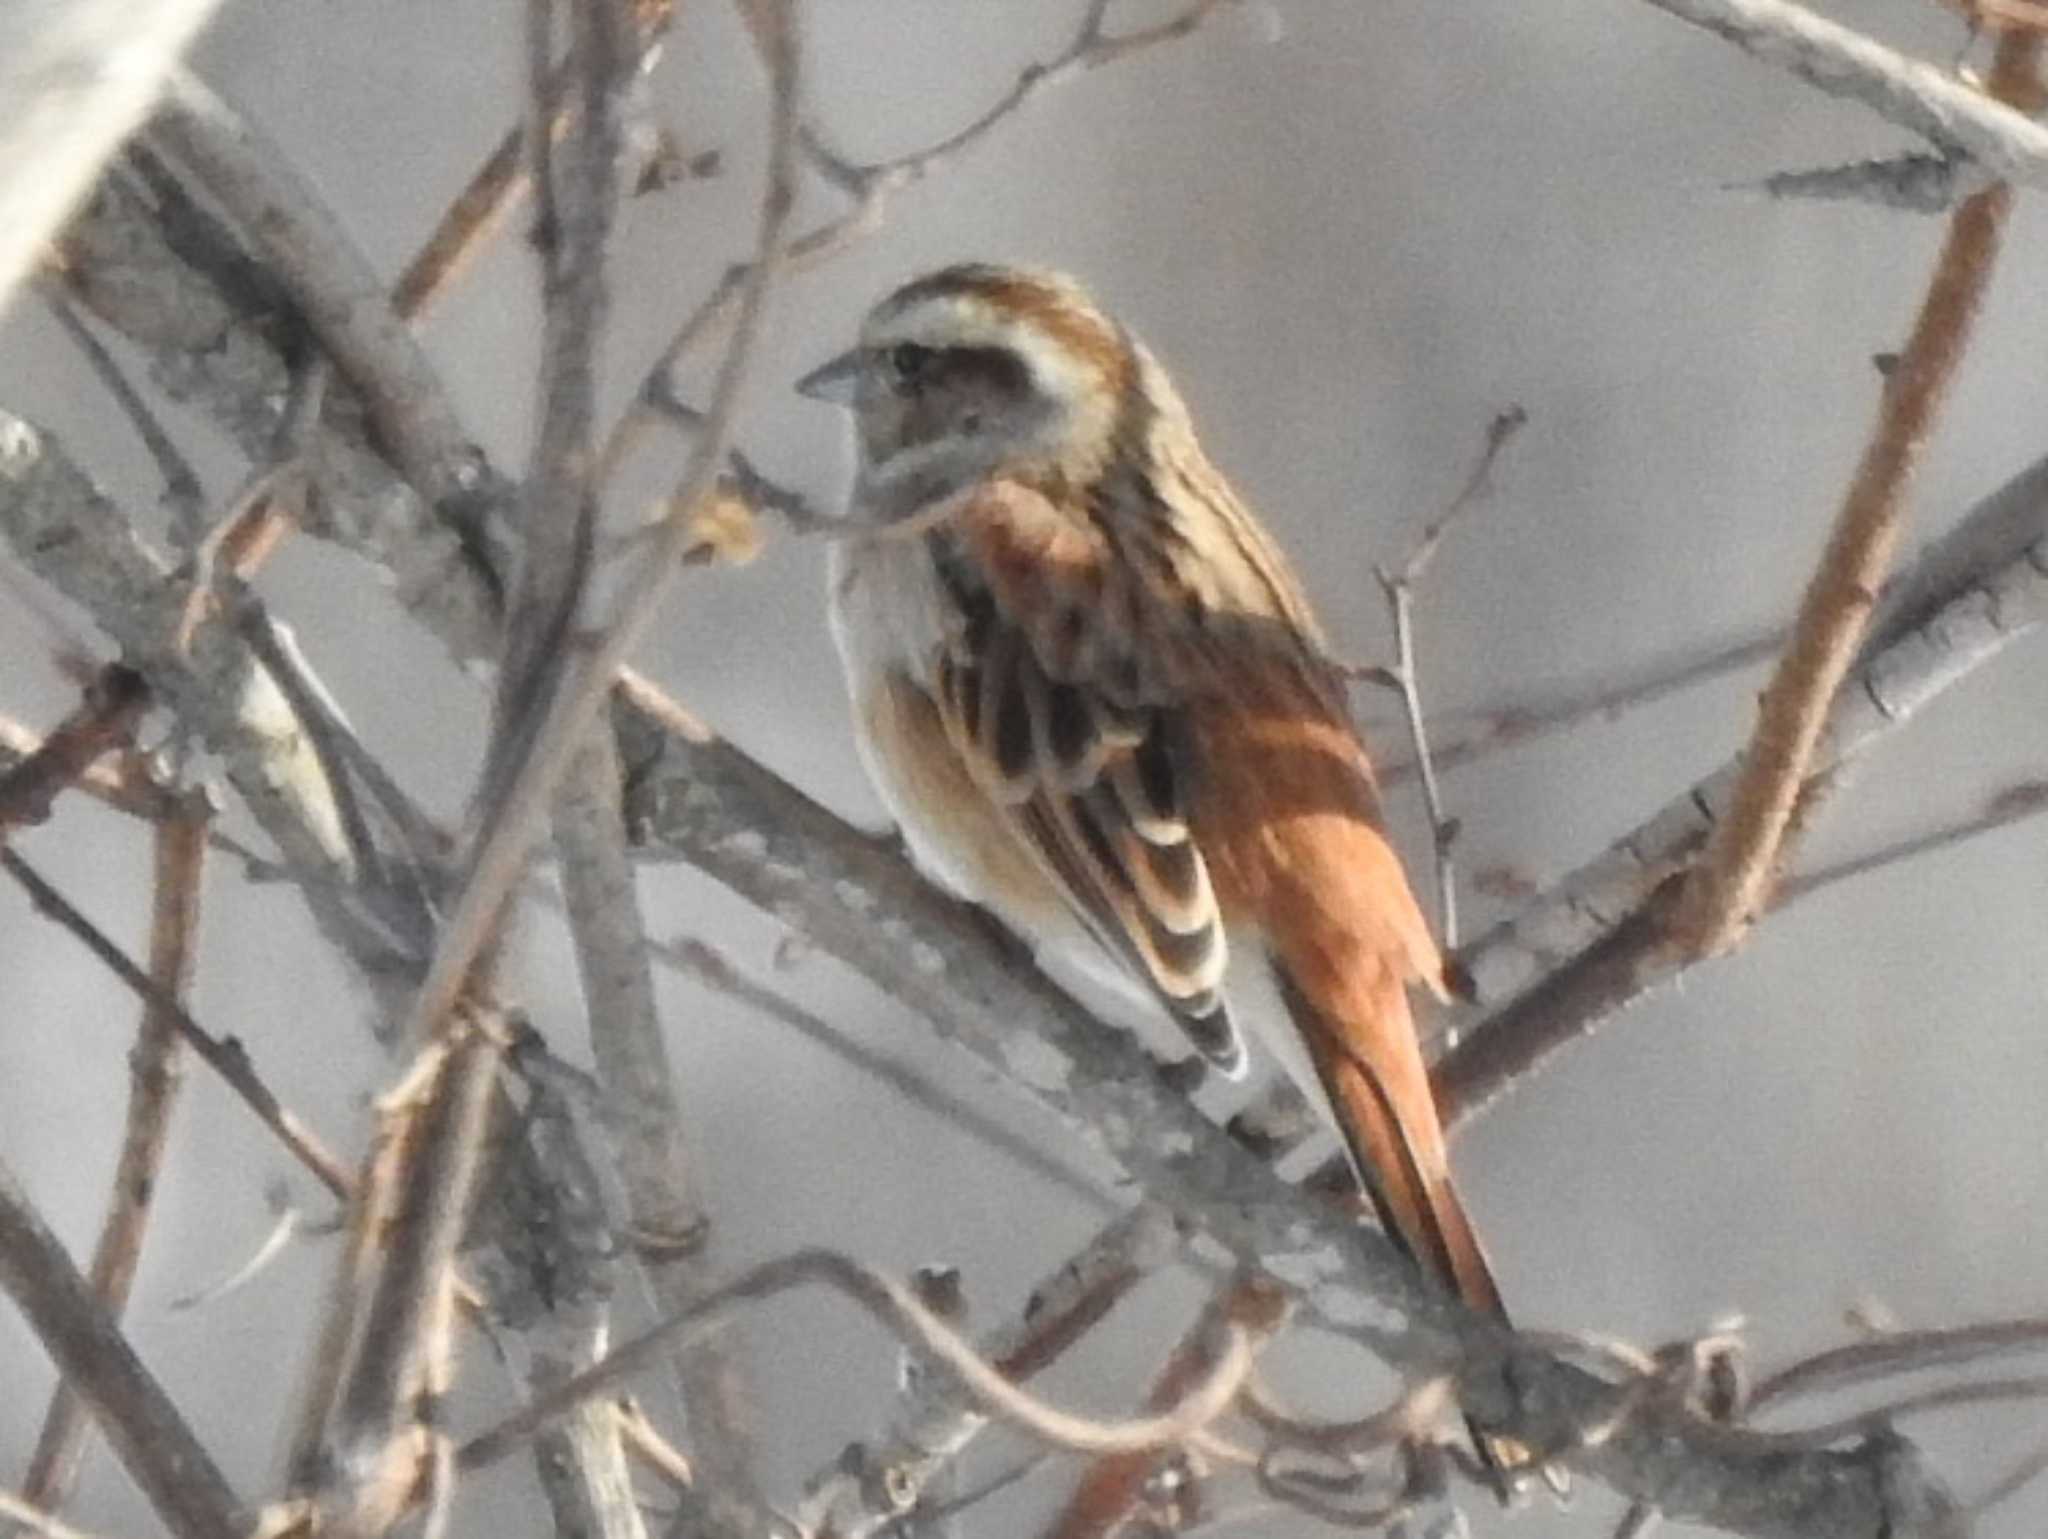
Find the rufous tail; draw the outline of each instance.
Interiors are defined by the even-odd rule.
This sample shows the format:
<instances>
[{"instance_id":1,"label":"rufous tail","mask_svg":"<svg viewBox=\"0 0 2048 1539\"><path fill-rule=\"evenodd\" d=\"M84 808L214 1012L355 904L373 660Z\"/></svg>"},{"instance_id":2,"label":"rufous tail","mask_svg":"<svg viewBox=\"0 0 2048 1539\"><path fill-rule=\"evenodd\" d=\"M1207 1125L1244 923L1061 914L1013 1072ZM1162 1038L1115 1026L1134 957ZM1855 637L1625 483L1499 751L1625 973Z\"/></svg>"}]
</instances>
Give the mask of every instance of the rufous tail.
<instances>
[{"instance_id":1,"label":"rufous tail","mask_svg":"<svg viewBox=\"0 0 2048 1539\"><path fill-rule=\"evenodd\" d=\"M1281 991L1305 1040L1329 1098L1352 1164L1387 1233L1429 1276L1458 1295L1469 1307L1508 1323L1507 1312L1494 1275L1451 1179L1444 1139L1415 1035L1405 985L1390 975L1372 991L1375 1007L1368 1030L1342 1028L1285 971ZM1496 1490L1505 1500L1509 1475L1532 1462L1526 1446L1490 1434L1467 1417L1474 1448L1493 1475Z\"/></svg>"}]
</instances>

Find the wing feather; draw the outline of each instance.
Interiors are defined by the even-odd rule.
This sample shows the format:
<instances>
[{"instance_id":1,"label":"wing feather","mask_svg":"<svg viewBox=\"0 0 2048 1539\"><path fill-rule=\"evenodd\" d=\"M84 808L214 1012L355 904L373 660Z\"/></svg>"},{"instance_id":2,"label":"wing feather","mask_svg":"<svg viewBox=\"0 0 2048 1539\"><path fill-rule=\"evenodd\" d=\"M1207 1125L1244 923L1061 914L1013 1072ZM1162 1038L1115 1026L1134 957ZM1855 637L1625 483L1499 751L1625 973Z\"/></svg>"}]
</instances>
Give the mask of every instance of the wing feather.
<instances>
[{"instance_id":1,"label":"wing feather","mask_svg":"<svg viewBox=\"0 0 2048 1539\"><path fill-rule=\"evenodd\" d=\"M1140 663L1130 633L1139 623L1144 599L1111 579L1102 542L1036 494L1010 487L1005 494L971 502L959 520L926 536L956 614L933 671L941 719L971 772L1098 940L1154 991L1201 1053L1225 1072L1241 1073L1246 1052L1220 992L1228 957L1223 922L1204 856L1191 837L1174 752L1179 732L1175 704Z\"/></svg>"}]
</instances>

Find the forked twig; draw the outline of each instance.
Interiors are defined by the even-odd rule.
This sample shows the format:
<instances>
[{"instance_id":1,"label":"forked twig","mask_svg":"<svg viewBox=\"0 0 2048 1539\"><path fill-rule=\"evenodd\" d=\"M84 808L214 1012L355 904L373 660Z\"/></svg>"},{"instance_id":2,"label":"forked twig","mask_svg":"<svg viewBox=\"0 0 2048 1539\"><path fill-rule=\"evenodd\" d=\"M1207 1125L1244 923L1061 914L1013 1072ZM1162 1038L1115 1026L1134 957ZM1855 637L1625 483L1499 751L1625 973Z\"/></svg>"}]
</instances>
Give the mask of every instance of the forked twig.
<instances>
[{"instance_id":1,"label":"forked twig","mask_svg":"<svg viewBox=\"0 0 2048 1539\"><path fill-rule=\"evenodd\" d=\"M1414 637L1413 610L1415 592L1452 525L1484 499L1497 458L1528 417L1520 405L1512 405L1497 414L1488 426L1482 450L1463 487L1442 515L1425 528L1398 572L1377 564L1373 572L1388 605L1395 637L1396 659L1389 676L1403 699L1405 721L1430 823L1441 942L1447 949L1456 947L1459 933L1453 853L1458 827L1447 815L1428 741Z\"/></svg>"},{"instance_id":2,"label":"forked twig","mask_svg":"<svg viewBox=\"0 0 2048 1539\"><path fill-rule=\"evenodd\" d=\"M1104 0L1091 0L1067 46L1053 59L1025 67L1010 90L964 127L936 143L898 157L862 164L832 151L815 125L803 120L796 125L796 147L811 170L853 199L851 208L790 240L782 256L789 272L805 272L835 256L881 226L892 196L949 167L1000 125L1046 91L1091 70L1195 32L1216 14L1243 0L1195 0L1166 21L1122 35L1108 35L1103 29L1108 7ZM664 345L645 374L640 392L608 436L599 459L599 483L608 484L650 429L665 422L698 431L704 415L680 400L673 381L676 365L731 321L751 279L750 263L734 265ZM742 8L758 49L766 33L756 22L753 4Z\"/></svg>"}]
</instances>

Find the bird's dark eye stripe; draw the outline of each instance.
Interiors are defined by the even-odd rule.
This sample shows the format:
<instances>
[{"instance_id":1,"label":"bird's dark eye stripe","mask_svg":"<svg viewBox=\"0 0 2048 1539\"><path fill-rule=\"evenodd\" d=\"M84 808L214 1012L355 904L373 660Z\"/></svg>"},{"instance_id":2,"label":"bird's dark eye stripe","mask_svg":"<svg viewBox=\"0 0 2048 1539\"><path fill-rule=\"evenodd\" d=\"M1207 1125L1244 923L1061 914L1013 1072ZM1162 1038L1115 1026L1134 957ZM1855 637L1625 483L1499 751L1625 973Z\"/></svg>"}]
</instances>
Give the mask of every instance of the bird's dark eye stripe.
<instances>
[{"instance_id":1,"label":"bird's dark eye stripe","mask_svg":"<svg viewBox=\"0 0 2048 1539\"><path fill-rule=\"evenodd\" d=\"M934 349L912 342L904 342L896 345L889 351L890 366L903 378L912 379L924 372L933 356Z\"/></svg>"}]
</instances>

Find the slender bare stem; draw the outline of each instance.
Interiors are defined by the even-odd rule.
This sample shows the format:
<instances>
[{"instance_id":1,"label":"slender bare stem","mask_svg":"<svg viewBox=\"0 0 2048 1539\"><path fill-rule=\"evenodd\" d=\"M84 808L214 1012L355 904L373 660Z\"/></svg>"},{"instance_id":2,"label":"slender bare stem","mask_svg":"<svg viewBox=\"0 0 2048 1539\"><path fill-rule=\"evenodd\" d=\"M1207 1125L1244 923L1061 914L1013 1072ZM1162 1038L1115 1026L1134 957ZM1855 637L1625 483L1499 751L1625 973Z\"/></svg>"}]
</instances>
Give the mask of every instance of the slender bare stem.
<instances>
[{"instance_id":1,"label":"slender bare stem","mask_svg":"<svg viewBox=\"0 0 2048 1539\"><path fill-rule=\"evenodd\" d=\"M36 908L78 938L127 987L173 1026L203 1062L216 1071L300 1163L336 1195L346 1196L353 1187L349 1171L292 1112L279 1101L255 1071L240 1041L215 1037L194 1018L171 992L163 988L14 850L0 846L0 867L27 891Z\"/></svg>"},{"instance_id":2,"label":"slender bare stem","mask_svg":"<svg viewBox=\"0 0 2048 1539\"><path fill-rule=\"evenodd\" d=\"M1459 930L1453 850L1457 826L1447 815L1428 736L1414 633L1414 596L1444 538L1456 521L1484 499L1495 462L1507 443L1527 421L1526 411L1514 405L1497 415L1489 425L1481 453L1459 494L1439 518L1425 528L1399 571L1377 566L1374 574L1389 607L1396 649L1393 679L1402 696L1413 761L1418 771L1430 824L1441 939L1446 948L1456 947Z\"/></svg>"},{"instance_id":3,"label":"slender bare stem","mask_svg":"<svg viewBox=\"0 0 2048 1539\"><path fill-rule=\"evenodd\" d=\"M0 1286L19 1307L65 1379L99 1423L121 1463L149 1499L158 1516L177 1539L221 1539L249 1534L252 1518L182 1416L141 1361L27 1197L10 1168L0 1162Z\"/></svg>"},{"instance_id":4,"label":"slender bare stem","mask_svg":"<svg viewBox=\"0 0 2048 1539\"><path fill-rule=\"evenodd\" d=\"M2014 192L2001 182L1972 195L1957 210L1917 320L1885 384L1879 422L1848 490L1824 553L1806 591L1786 652L1764 695L1729 812L1721 821L1683 892L1672 920L1673 941L1688 956L1713 956L1733 947L1761 909L1777 876L1782 845L1819 745L1830 707L1861 643L1903 523L1911 481L1968 345L1992 273ZM2000 37L1989 83L1994 96L2029 107L2040 103L2039 35L2015 30Z\"/></svg>"},{"instance_id":5,"label":"slender bare stem","mask_svg":"<svg viewBox=\"0 0 2048 1539\"><path fill-rule=\"evenodd\" d=\"M1255 1352L1288 1318L1283 1295L1270 1281L1252 1277L1235 1279L1214 1295L1168 1357L1146 1394L1146 1410L1162 1412L1182 1399L1209 1372L1223 1324L1232 1319L1257 1322L1250 1339ZM1138 1517L1148 1488L1163 1466L1166 1454L1156 1450L1113 1454L1095 1461L1085 1470L1061 1512L1045 1530L1046 1539L1110 1539Z\"/></svg>"},{"instance_id":6,"label":"slender bare stem","mask_svg":"<svg viewBox=\"0 0 2048 1539\"><path fill-rule=\"evenodd\" d=\"M103 1225L87 1275L110 1316L117 1320L125 1309L141 1254L183 1074L178 1023L160 1009L146 1003L130 1061L130 1093L122 1143ZM149 976L161 992L182 1001L189 992L198 954L199 905L210 810L202 793L185 796L185 813L156 824ZM23 1498L43 1510L61 1510L74 1487L85 1447L86 1422L83 1402L66 1382L54 1392L23 1485Z\"/></svg>"}]
</instances>

